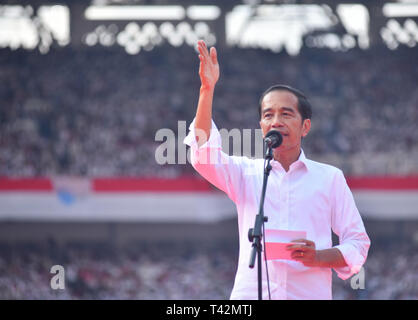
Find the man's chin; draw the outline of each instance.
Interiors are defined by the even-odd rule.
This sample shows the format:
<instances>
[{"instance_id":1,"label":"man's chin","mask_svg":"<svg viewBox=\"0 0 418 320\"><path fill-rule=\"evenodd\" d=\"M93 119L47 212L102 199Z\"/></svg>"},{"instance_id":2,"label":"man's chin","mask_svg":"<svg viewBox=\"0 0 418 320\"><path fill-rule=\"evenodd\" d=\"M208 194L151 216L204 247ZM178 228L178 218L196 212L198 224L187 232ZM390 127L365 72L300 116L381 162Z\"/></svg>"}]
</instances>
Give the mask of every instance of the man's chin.
<instances>
[{"instance_id":1,"label":"man's chin","mask_svg":"<svg viewBox=\"0 0 418 320\"><path fill-rule=\"evenodd\" d=\"M274 149L274 153L282 154L283 153L295 151L295 150L301 148L297 145L288 145L285 140L286 139L283 139L283 143L277 148Z\"/></svg>"}]
</instances>

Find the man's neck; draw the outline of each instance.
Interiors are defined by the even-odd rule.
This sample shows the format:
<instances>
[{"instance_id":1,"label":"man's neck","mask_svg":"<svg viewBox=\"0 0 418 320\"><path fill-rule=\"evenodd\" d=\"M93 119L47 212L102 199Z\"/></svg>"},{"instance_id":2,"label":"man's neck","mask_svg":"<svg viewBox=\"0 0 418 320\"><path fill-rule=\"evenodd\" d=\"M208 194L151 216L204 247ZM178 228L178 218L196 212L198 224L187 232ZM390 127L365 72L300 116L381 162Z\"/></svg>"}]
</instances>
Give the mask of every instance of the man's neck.
<instances>
[{"instance_id":1,"label":"man's neck","mask_svg":"<svg viewBox=\"0 0 418 320\"><path fill-rule=\"evenodd\" d=\"M301 153L301 149L300 146L294 148L289 150L281 151L278 150L274 152L274 160L278 161L282 166L286 172L289 170L290 165L294 162L298 160Z\"/></svg>"}]
</instances>

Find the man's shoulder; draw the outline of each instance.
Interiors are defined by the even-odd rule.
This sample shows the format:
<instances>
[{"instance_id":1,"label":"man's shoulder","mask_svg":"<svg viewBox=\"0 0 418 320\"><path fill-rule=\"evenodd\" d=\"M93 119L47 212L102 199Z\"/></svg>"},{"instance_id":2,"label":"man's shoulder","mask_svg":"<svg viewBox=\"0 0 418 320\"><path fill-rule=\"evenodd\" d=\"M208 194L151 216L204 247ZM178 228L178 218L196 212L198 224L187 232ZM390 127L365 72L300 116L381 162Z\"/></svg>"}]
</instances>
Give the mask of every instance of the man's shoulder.
<instances>
[{"instance_id":1,"label":"man's shoulder","mask_svg":"<svg viewBox=\"0 0 418 320\"><path fill-rule=\"evenodd\" d=\"M320 174L328 174L326 175L334 174L332 175L339 174L343 174L342 170L337 167L330 164L325 163L317 161L310 159L306 159L307 164L309 168Z\"/></svg>"},{"instance_id":2,"label":"man's shoulder","mask_svg":"<svg viewBox=\"0 0 418 320\"><path fill-rule=\"evenodd\" d=\"M245 155L238 155L240 156L235 155L231 155L230 158L235 160L237 162L248 165L263 165L264 161L264 159L260 158L255 158L249 157Z\"/></svg>"}]
</instances>

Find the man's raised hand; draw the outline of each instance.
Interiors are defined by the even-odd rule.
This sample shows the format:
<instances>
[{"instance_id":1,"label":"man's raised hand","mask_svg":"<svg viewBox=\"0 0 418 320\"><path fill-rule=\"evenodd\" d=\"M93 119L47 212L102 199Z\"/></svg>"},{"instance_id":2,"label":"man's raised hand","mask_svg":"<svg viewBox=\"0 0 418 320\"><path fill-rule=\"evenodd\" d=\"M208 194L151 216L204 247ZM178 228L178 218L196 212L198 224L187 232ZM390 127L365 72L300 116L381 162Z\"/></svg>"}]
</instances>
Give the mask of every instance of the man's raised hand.
<instances>
[{"instance_id":1,"label":"man's raised hand","mask_svg":"<svg viewBox=\"0 0 418 320\"><path fill-rule=\"evenodd\" d=\"M217 54L216 49L212 47L209 53L207 46L203 40L199 40L197 44L197 48L199 52L200 65L199 70L199 74L201 81L201 85L203 89L214 89L215 85L219 78L219 66L217 58Z\"/></svg>"}]
</instances>

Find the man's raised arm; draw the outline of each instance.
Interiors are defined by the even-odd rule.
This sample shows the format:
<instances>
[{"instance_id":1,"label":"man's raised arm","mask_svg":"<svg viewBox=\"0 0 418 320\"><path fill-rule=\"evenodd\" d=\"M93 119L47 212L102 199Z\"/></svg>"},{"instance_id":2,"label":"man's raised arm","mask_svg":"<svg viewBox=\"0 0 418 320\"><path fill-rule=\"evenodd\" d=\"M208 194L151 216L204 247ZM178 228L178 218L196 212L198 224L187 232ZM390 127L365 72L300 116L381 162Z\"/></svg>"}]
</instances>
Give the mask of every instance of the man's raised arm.
<instances>
[{"instance_id":1,"label":"man's raised arm","mask_svg":"<svg viewBox=\"0 0 418 320\"><path fill-rule=\"evenodd\" d=\"M219 67L216 50L213 46L209 51L204 41L200 40L197 45L200 61L199 74L201 81L201 85L199 98L195 121L196 137L199 146L203 145L209 139L212 120L212 107L215 85L219 78Z\"/></svg>"}]
</instances>

